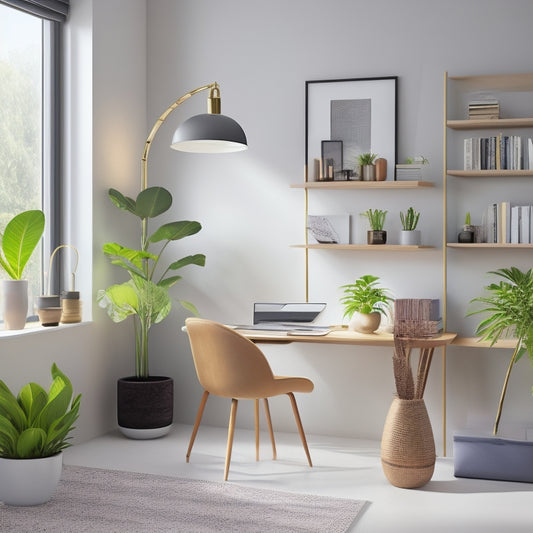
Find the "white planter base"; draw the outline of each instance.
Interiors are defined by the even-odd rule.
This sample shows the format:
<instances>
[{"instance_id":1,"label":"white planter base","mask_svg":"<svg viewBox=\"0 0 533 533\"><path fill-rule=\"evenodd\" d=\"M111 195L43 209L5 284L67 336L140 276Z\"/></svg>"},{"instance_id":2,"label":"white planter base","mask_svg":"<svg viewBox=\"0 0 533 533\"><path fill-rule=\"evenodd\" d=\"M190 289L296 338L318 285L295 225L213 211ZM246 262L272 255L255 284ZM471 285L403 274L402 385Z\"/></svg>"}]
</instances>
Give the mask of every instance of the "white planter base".
<instances>
[{"instance_id":1,"label":"white planter base","mask_svg":"<svg viewBox=\"0 0 533 533\"><path fill-rule=\"evenodd\" d=\"M125 436L131 439L139 440L143 440L154 439L162 437L168 434L173 424L167 426L158 428L146 429L137 429L129 428L118 426L119 431Z\"/></svg>"},{"instance_id":2,"label":"white planter base","mask_svg":"<svg viewBox=\"0 0 533 533\"><path fill-rule=\"evenodd\" d=\"M516 440L497 437L486 437L459 435L454 435L454 476L459 477L509 481L528 482L533 484L533 441Z\"/></svg>"}]
</instances>

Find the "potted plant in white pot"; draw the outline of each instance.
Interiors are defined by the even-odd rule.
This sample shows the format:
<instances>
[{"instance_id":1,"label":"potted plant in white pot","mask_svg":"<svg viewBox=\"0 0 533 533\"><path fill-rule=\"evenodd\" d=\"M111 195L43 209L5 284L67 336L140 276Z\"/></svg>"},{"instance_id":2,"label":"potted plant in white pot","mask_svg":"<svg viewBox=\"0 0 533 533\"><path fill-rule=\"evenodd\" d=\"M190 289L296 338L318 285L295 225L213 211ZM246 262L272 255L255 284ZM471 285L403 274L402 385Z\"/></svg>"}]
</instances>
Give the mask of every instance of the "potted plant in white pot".
<instances>
[{"instance_id":1,"label":"potted plant in white pot","mask_svg":"<svg viewBox=\"0 0 533 533\"><path fill-rule=\"evenodd\" d=\"M393 300L389 293L388 289L379 286L379 278L371 275L363 275L352 284L347 284L340 287L345 295L339 300L344 306L344 312L343 319L347 317L349 321L348 329L361 333L372 333L378 329L380 325L382 315L389 311Z\"/></svg>"},{"instance_id":2,"label":"potted plant in white pot","mask_svg":"<svg viewBox=\"0 0 533 533\"><path fill-rule=\"evenodd\" d=\"M81 395L77 395L72 401L73 391L71 382L54 363L51 369L53 380L48 393L40 385L31 382L22 387L16 397L4 382L0 381L0 500L6 504L25 506L42 504L49 500L55 491L61 475L62 467L62 450L70 446L69 435L79 414Z\"/></svg>"},{"instance_id":3,"label":"potted plant in white pot","mask_svg":"<svg viewBox=\"0 0 533 533\"><path fill-rule=\"evenodd\" d=\"M148 235L148 221L166 212L172 204L172 197L169 191L161 187L149 187L141 191L136 199L128 198L115 189L109 189L109 196L114 205L136 217L140 223L141 233L141 249L132 249L113 242L103 245L104 254L116 265L124 269L129 274L129 280L98 291L97 297L100 307L105 308L113 322L121 322L132 315L135 338L135 375L119 379L117 386L117 410L119 430L128 437L144 439L160 437L167 433L171 427L173 415L173 379L166 376L151 376L149 372L149 333L151 326L164 320L171 311L171 299L168 291L181 277L173 273L187 265L205 266L205 254L190 255L163 266L162 256L169 243L198 233L201 229L200 222L183 220L164 224ZM187 309L197 315L196 307L191 302L179 301ZM150 250L157 246L157 251Z\"/></svg>"},{"instance_id":4,"label":"potted plant in white pot","mask_svg":"<svg viewBox=\"0 0 533 533\"><path fill-rule=\"evenodd\" d=\"M387 211L376 209L369 209L360 215L367 217L371 229L367 233L367 244L375 245L386 244L387 238L387 233L384 229L384 224L387 212Z\"/></svg>"},{"instance_id":5,"label":"potted plant in white pot","mask_svg":"<svg viewBox=\"0 0 533 533\"><path fill-rule=\"evenodd\" d=\"M515 267L497 269L488 273L502 279L497 283L492 283L485 287L486 294L472 299L470 303L481 303L483 307L469 312L467 316L479 314L488 314L477 326L476 333L482 341L488 341L492 347L500 338L511 337L516 340L503 383L492 433L492 437L465 435L454 435L454 454L455 472L457 476L533 482L533 441L524 441L497 437L504 402L512 369L518 360L527 353L533 365L533 268L524 272Z\"/></svg>"},{"instance_id":6,"label":"potted plant in white pot","mask_svg":"<svg viewBox=\"0 0 533 533\"><path fill-rule=\"evenodd\" d=\"M0 236L1 241L0 258L0 264L10 279L2 280L3 294L3 311L5 330L19 330L25 327L28 308L28 280L23 278L23 273L27 263L44 233L45 219L44 213L40 210L29 210L18 214L9 221L4 231Z\"/></svg>"},{"instance_id":7,"label":"potted plant in white pot","mask_svg":"<svg viewBox=\"0 0 533 533\"><path fill-rule=\"evenodd\" d=\"M420 230L416 229L420 217L420 213L415 211L413 207L409 207L406 212L400 212L400 218L402 226L402 229L400 233L400 245L419 245L421 242Z\"/></svg>"}]
</instances>

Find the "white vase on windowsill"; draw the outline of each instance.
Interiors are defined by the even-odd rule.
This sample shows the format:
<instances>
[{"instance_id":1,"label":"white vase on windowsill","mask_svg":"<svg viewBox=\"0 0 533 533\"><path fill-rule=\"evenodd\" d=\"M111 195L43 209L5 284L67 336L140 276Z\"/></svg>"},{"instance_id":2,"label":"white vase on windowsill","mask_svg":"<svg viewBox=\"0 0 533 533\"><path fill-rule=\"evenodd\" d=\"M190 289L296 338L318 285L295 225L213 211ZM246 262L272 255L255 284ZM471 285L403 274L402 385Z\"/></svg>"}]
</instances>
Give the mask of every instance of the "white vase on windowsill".
<instances>
[{"instance_id":1,"label":"white vase on windowsill","mask_svg":"<svg viewBox=\"0 0 533 533\"><path fill-rule=\"evenodd\" d=\"M2 281L3 307L3 314L4 326L6 330L17 330L24 329L26 322L28 307L28 280L16 280L10 279Z\"/></svg>"}]
</instances>

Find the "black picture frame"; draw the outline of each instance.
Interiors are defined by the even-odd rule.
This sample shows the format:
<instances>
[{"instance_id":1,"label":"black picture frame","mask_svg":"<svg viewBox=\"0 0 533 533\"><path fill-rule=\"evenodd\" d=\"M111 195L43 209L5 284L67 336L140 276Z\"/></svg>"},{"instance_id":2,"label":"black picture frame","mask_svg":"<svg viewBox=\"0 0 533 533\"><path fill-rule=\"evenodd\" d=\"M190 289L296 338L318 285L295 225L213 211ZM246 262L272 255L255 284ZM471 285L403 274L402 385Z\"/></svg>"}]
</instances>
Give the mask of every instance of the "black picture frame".
<instances>
[{"instance_id":1,"label":"black picture frame","mask_svg":"<svg viewBox=\"0 0 533 533\"><path fill-rule=\"evenodd\" d=\"M338 140L321 140L321 161L322 169L321 176L322 180L327 181L338 180L343 179L343 142Z\"/></svg>"},{"instance_id":2,"label":"black picture frame","mask_svg":"<svg viewBox=\"0 0 533 533\"><path fill-rule=\"evenodd\" d=\"M396 180L395 169L397 161L397 96L398 76L388 76L386 77L358 78L306 81L306 113L305 132L306 136L305 157L306 181L320 180L315 169L320 167L315 162L322 158L322 142L326 140L342 141L343 151L342 174L344 179L354 173L350 179L360 180L357 158L362 153L371 152L387 160L387 180Z\"/></svg>"}]
</instances>

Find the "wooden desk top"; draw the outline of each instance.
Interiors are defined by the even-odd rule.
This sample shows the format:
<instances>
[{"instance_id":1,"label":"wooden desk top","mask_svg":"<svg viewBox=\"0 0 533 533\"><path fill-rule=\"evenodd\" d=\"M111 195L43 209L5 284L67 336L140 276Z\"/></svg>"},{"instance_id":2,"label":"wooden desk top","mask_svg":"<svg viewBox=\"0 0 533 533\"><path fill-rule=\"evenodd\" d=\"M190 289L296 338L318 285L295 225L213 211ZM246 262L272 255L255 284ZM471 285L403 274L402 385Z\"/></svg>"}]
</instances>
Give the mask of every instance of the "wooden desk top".
<instances>
[{"instance_id":1,"label":"wooden desk top","mask_svg":"<svg viewBox=\"0 0 533 533\"><path fill-rule=\"evenodd\" d=\"M294 342L322 344L334 344L357 345L394 347L394 336L390 333L383 333L363 334L351 331L345 328L335 327L332 331L325 335L291 335L285 332L248 330L242 329L237 329L238 332L254 342L261 343L268 343L285 344ZM411 339L411 346L415 347L428 348L451 344L458 334L446 332L434 337L429 338Z\"/></svg>"}]
</instances>

